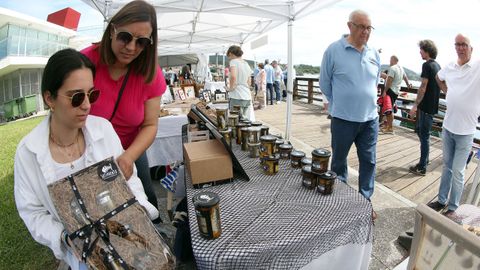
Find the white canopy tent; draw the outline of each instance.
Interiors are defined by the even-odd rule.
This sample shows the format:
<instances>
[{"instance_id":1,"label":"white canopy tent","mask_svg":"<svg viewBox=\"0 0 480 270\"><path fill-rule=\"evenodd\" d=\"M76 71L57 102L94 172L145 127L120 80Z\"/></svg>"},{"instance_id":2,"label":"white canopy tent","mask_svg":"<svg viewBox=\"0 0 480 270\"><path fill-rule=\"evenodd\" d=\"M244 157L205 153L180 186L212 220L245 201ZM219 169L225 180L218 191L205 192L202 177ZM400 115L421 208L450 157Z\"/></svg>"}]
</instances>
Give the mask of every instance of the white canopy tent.
<instances>
[{"instance_id":1,"label":"white canopy tent","mask_svg":"<svg viewBox=\"0 0 480 270\"><path fill-rule=\"evenodd\" d=\"M202 0L148 0L155 7L157 12L159 44L159 55L172 55L193 53L202 54L224 52L230 45L237 44L241 45L256 39L270 30L284 23L288 23L288 54L287 109L285 138L289 139L290 135L293 86L292 74L293 64L292 46L293 42L293 22L341 0ZM106 21L130 0L83 0L83 1L99 11L104 17Z\"/></svg>"}]
</instances>

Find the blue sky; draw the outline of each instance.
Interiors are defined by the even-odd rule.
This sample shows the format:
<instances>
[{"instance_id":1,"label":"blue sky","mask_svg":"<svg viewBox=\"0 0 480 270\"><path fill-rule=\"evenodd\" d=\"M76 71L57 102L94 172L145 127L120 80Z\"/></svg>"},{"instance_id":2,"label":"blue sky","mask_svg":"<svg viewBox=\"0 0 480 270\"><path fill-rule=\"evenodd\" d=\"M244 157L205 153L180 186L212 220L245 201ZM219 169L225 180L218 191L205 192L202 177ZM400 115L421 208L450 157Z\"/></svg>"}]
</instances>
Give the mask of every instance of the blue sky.
<instances>
[{"instance_id":1,"label":"blue sky","mask_svg":"<svg viewBox=\"0 0 480 270\"><path fill-rule=\"evenodd\" d=\"M293 46L294 64L303 64L320 65L323 53L327 46L348 31L346 24L349 13L355 9L363 9L370 14L375 29L370 38L369 45L378 48L382 48L382 63L387 64L392 53L398 56L402 65L418 72L421 70L422 61L419 54L418 41L422 39L431 39L436 43L439 50L438 61L442 66L454 60L456 56L453 44L455 35L461 32L471 37L475 57L477 44L480 44L480 17L478 13L480 9L480 0L464 0L460 1L440 0L362 0L344 0L325 9L294 22L294 41ZM79 25L79 32L86 34L97 32L101 32L103 20L99 12L79 0L0 0L0 6L45 20L49 14L66 7L71 7L78 11L82 14ZM279 60L286 63L287 55L287 28L286 24L271 31L268 35L269 44L254 50L249 50L251 44L245 44L245 57L262 61L266 58Z\"/></svg>"}]
</instances>

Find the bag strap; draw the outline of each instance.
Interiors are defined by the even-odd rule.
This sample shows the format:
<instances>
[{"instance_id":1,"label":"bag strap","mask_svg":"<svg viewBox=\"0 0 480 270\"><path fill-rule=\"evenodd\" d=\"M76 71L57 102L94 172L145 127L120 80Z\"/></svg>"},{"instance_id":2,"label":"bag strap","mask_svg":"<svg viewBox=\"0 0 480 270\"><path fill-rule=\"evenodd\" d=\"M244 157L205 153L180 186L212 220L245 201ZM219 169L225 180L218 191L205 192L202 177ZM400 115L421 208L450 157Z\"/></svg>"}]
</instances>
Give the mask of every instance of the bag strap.
<instances>
[{"instance_id":1,"label":"bag strap","mask_svg":"<svg viewBox=\"0 0 480 270\"><path fill-rule=\"evenodd\" d=\"M114 117L120 101L122 95L128 79L130 72L130 67L129 67L127 72L125 76L121 87L115 104L113 112L109 120L110 123L111 121Z\"/></svg>"}]
</instances>

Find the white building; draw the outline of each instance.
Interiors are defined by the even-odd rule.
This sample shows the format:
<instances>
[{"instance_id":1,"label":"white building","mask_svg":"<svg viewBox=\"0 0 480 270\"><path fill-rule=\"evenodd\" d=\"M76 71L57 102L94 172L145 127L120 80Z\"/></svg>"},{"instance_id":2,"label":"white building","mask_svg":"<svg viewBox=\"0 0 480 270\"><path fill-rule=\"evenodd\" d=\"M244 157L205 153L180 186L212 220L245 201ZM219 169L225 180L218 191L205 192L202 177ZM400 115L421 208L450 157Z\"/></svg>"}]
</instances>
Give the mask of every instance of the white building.
<instances>
[{"instance_id":1,"label":"white building","mask_svg":"<svg viewBox=\"0 0 480 270\"><path fill-rule=\"evenodd\" d=\"M10 10L4 8L0 8L0 121L3 121L21 116L25 114L40 111L44 109L44 105L41 96L41 80L43 69L47 62L49 57L58 50L69 47L76 48L74 38L77 32L49 22L45 21Z\"/></svg>"}]
</instances>

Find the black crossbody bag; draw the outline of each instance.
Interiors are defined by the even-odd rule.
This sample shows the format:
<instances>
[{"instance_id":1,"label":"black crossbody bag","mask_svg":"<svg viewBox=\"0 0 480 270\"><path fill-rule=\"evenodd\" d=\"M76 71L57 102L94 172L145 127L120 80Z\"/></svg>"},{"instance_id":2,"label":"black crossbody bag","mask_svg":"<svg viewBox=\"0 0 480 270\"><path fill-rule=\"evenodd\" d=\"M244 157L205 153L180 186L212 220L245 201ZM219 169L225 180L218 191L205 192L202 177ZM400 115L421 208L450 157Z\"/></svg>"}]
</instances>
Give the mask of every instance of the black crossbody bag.
<instances>
[{"instance_id":1,"label":"black crossbody bag","mask_svg":"<svg viewBox=\"0 0 480 270\"><path fill-rule=\"evenodd\" d=\"M129 76L131 68L129 67L127 72L125 76L121 87L115 104L113 112L109 120L110 123L114 117L120 101Z\"/></svg>"}]
</instances>

